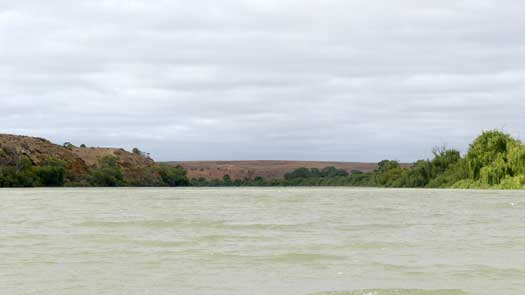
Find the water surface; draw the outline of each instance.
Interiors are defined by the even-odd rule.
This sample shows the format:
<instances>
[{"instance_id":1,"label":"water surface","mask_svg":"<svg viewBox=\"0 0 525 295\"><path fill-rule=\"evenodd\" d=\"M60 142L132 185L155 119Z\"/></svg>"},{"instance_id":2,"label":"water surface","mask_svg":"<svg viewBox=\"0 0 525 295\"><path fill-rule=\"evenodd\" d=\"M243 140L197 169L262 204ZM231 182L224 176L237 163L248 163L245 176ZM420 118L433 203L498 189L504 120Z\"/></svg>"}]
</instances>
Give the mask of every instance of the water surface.
<instances>
[{"instance_id":1,"label":"water surface","mask_svg":"<svg viewBox=\"0 0 525 295\"><path fill-rule=\"evenodd\" d=\"M0 294L33 294L154 295L190 294L216 295L257 294L408 295L450 295L477 294L486 295L525 294L525 192L421 190L345 189L56 189L0 190Z\"/></svg>"}]
</instances>

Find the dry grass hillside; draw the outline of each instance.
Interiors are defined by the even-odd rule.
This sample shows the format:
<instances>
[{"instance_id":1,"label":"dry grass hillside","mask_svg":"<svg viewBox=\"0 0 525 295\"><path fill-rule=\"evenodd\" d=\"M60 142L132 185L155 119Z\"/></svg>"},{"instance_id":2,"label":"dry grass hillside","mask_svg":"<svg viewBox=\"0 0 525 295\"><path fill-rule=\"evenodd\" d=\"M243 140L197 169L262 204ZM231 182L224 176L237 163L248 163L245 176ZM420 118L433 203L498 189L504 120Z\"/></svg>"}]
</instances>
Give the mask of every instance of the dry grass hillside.
<instances>
[{"instance_id":1,"label":"dry grass hillside","mask_svg":"<svg viewBox=\"0 0 525 295\"><path fill-rule=\"evenodd\" d=\"M47 140L42 138L23 136L4 134L0 134L0 147L14 148L19 153L28 157L34 165L39 165L50 158L60 159L66 161L71 167L75 174L85 174L88 170L87 164L71 150L59 145L54 144Z\"/></svg>"},{"instance_id":2,"label":"dry grass hillside","mask_svg":"<svg viewBox=\"0 0 525 295\"><path fill-rule=\"evenodd\" d=\"M190 179L195 178L204 178L209 180L218 179L222 179L224 175L228 175L233 179L240 179L260 177L267 179L279 179L283 178L285 174L301 167L322 169L329 166L333 166L339 169L344 169L349 172L353 170L359 170L365 172L370 171L376 168L378 164L371 163L335 162L294 161L191 161L183 162L169 162L169 164L176 165L180 165L188 171L188 176Z\"/></svg>"},{"instance_id":3,"label":"dry grass hillside","mask_svg":"<svg viewBox=\"0 0 525 295\"><path fill-rule=\"evenodd\" d=\"M66 147L55 144L45 139L33 137L4 134L0 134L0 147L6 147L13 148L18 152L28 157L34 165L39 165L50 158L56 158L66 161L71 167L75 174L83 174L87 173L89 168L97 166L100 160L105 156L115 156L119 165L125 169L124 172L126 176L133 177L134 172L153 165L154 161L148 158L117 148L102 148L88 147L84 148L76 147Z\"/></svg>"},{"instance_id":4,"label":"dry grass hillside","mask_svg":"<svg viewBox=\"0 0 525 295\"><path fill-rule=\"evenodd\" d=\"M73 147L71 150L76 156L80 158L89 166L93 166L97 165L100 159L106 156L113 156L117 157L120 164L125 167L141 167L148 166L154 163L152 159L140 156L122 149L114 148L89 147L85 148Z\"/></svg>"}]
</instances>

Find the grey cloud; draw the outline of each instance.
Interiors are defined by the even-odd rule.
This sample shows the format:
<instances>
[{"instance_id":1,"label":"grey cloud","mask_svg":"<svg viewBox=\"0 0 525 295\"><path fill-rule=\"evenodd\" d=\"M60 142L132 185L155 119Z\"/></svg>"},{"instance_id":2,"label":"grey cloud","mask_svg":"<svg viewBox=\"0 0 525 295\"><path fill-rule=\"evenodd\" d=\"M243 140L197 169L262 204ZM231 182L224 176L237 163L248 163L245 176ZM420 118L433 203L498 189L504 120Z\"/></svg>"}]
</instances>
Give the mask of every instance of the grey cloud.
<instances>
[{"instance_id":1,"label":"grey cloud","mask_svg":"<svg viewBox=\"0 0 525 295\"><path fill-rule=\"evenodd\" d=\"M285 0L165 1L161 0L55 1L0 1L0 131L48 137L57 142L70 141L92 145L137 146L149 151L158 159L294 159L376 161L386 157L407 161L428 156L432 146L445 144L462 149L483 129L503 128L514 135L523 137L525 98L525 66L524 7L519 0L494 1L342 0L312 1Z\"/></svg>"}]
</instances>

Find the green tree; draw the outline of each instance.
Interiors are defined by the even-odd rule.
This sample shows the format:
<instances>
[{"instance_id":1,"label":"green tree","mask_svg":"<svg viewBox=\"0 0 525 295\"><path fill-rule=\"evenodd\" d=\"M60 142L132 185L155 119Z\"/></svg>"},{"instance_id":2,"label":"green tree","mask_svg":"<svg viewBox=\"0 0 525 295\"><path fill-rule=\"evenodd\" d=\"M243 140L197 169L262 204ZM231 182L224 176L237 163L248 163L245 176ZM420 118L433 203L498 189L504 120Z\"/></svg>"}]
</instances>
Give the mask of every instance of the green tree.
<instances>
[{"instance_id":1,"label":"green tree","mask_svg":"<svg viewBox=\"0 0 525 295\"><path fill-rule=\"evenodd\" d=\"M286 178L284 179L290 180L300 178L306 178L310 176L310 170L307 168L301 167L289 173L286 173L284 177Z\"/></svg>"},{"instance_id":2,"label":"green tree","mask_svg":"<svg viewBox=\"0 0 525 295\"><path fill-rule=\"evenodd\" d=\"M384 160L380 162L379 161L377 169L373 172L375 172L375 183L380 186L387 187L392 187L401 176L403 172L403 170L400 165L399 162L390 160Z\"/></svg>"},{"instance_id":3,"label":"green tree","mask_svg":"<svg viewBox=\"0 0 525 295\"><path fill-rule=\"evenodd\" d=\"M225 186L230 186L232 185L232 181L230 176L227 174L223 176L223 182Z\"/></svg>"},{"instance_id":4,"label":"green tree","mask_svg":"<svg viewBox=\"0 0 525 295\"><path fill-rule=\"evenodd\" d=\"M46 186L64 186L64 180L66 172L66 162L55 158L50 158L44 162L43 166L35 167L34 170L37 177L38 177L39 185Z\"/></svg>"},{"instance_id":5,"label":"green tree","mask_svg":"<svg viewBox=\"0 0 525 295\"><path fill-rule=\"evenodd\" d=\"M481 170L485 167L491 166L494 162L498 167L489 168L485 169L483 177L485 181L495 182L497 183L507 172L506 170L507 154L510 148L520 143L518 141L510 137L509 135L497 130L483 132L470 146L469 150L466 156L470 178L478 180L482 177Z\"/></svg>"},{"instance_id":6,"label":"green tree","mask_svg":"<svg viewBox=\"0 0 525 295\"><path fill-rule=\"evenodd\" d=\"M187 177L187 171L183 167L179 165L175 166L171 166L166 164L163 164L159 166L158 172L163 182L170 187L185 186L189 185L190 183Z\"/></svg>"},{"instance_id":7,"label":"green tree","mask_svg":"<svg viewBox=\"0 0 525 295\"><path fill-rule=\"evenodd\" d=\"M349 175L347 171L343 169L338 169L335 167L331 166L329 167L325 167L325 168L321 170L321 177L326 177L330 178L342 176L347 176Z\"/></svg>"},{"instance_id":8,"label":"green tree","mask_svg":"<svg viewBox=\"0 0 525 295\"><path fill-rule=\"evenodd\" d=\"M137 148L136 147L132 149L132 153L137 155L142 156L145 154Z\"/></svg>"},{"instance_id":9,"label":"green tree","mask_svg":"<svg viewBox=\"0 0 525 295\"><path fill-rule=\"evenodd\" d=\"M509 147L507 156L508 166L513 176L525 176L525 145L518 142L516 142Z\"/></svg>"},{"instance_id":10,"label":"green tree","mask_svg":"<svg viewBox=\"0 0 525 295\"><path fill-rule=\"evenodd\" d=\"M404 169L398 179L393 181L393 186L400 187L414 188L418 188L425 187L429 182L432 176L432 164L427 160L418 160L410 169Z\"/></svg>"},{"instance_id":11,"label":"green tree","mask_svg":"<svg viewBox=\"0 0 525 295\"><path fill-rule=\"evenodd\" d=\"M90 175L89 181L91 185L95 186L106 187L113 187L120 186L124 185L124 178L122 170L118 163L118 159L114 156L106 156L99 160L99 166L91 170Z\"/></svg>"},{"instance_id":12,"label":"green tree","mask_svg":"<svg viewBox=\"0 0 525 295\"><path fill-rule=\"evenodd\" d=\"M433 177L437 176L443 173L449 169L449 167L457 163L461 159L461 155L459 151L451 149L447 149L443 147L444 148L434 148L433 153L434 157L431 162L431 173Z\"/></svg>"}]
</instances>

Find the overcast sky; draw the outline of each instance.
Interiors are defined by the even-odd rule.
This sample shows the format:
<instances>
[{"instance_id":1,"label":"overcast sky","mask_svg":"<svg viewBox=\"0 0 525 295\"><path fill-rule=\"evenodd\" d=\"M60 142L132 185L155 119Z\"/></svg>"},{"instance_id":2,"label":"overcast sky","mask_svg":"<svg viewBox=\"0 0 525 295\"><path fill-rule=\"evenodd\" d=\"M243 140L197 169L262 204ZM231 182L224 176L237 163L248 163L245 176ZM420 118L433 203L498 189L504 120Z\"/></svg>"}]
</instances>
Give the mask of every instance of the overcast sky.
<instances>
[{"instance_id":1,"label":"overcast sky","mask_svg":"<svg viewBox=\"0 0 525 295\"><path fill-rule=\"evenodd\" d=\"M445 145L463 150L481 130L499 128L523 139L525 135L525 6L523 0L295 0L103 0L0 0L0 132L46 137L57 143L68 141L96 146L138 147L149 152L158 160L194 160L271 159L377 161L386 158L408 161L428 157L433 146Z\"/></svg>"}]
</instances>

